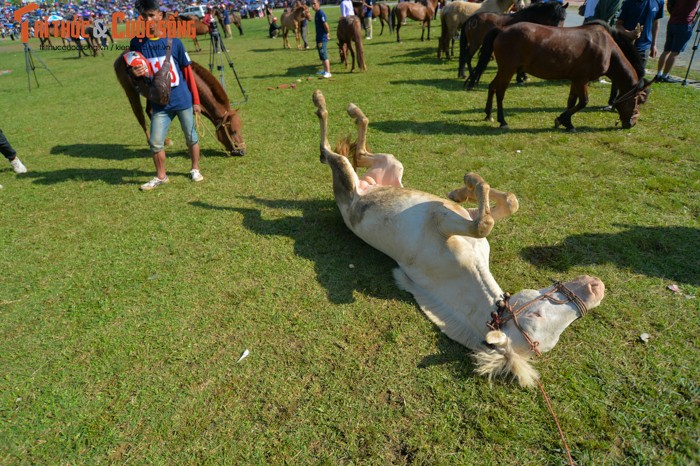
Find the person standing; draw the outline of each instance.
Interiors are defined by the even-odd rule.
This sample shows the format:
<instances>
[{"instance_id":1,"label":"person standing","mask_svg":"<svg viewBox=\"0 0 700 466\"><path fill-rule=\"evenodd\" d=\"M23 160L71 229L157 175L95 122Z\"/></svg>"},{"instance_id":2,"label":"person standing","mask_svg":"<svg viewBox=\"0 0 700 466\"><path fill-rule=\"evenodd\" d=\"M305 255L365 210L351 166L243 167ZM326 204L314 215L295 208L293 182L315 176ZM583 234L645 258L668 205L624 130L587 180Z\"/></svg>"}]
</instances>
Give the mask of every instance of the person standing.
<instances>
[{"instance_id":1,"label":"person standing","mask_svg":"<svg viewBox=\"0 0 700 466\"><path fill-rule=\"evenodd\" d=\"M670 15L667 26L666 37L663 51L658 62L657 74L655 80L658 82L676 82L677 78L670 78L669 73L673 67L677 56L685 50L693 32L693 21L698 11L700 1L696 0L677 0L668 2L668 11Z\"/></svg>"},{"instance_id":2,"label":"person standing","mask_svg":"<svg viewBox=\"0 0 700 466\"><path fill-rule=\"evenodd\" d=\"M26 168L17 156L15 151L0 128L0 151L10 163L13 169L16 174L23 174L28 172Z\"/></svg>"},{"instance_id":3,"label":"person standing","mask_svg":"<svg viewBox=\"0 0 700 466\"><path fill-rule=\"evenodd\" d=\"M659 21L663 16L664 0L624 0L615 27L620 32L634 42L635 47L642 58L642 66L645 67L648 58L657 56L657 40ZM618 90L616 86L612 85L608 105L604 110L613 111L615 99L617 98Z\"/></svg>"},{"instance_id":4,"label":"person standing","mask_svg":"<svg viewBox=\"0 0 700 466\"><path fill-rule=\"evenodd\" d=\"M166 154L164 150L164 142L171 122L177 116L185 138L191 160L191 170L188 175L194 183L204 179L199 170L200 149L193 114L201 112L199 96L190 60L181 41L176 38L169 39L155 37L151 39L145 38L133 38L130 43L130 50L141 53L147 62L131 68L134 75L140 77L151 75L162 67L170 45L170 94L168 103L164 106L151 101L152 110L149 143L157 175L150 181L140 186L142 191L147 191L169 182L166 172L165 164ZM143 20L152 23L162 19L162 14L159 10L158 0L136 0L135 6Z\"/></svg>"},{"instance_id":5,"label":"person standing","mask_svg":"<svg viewBox=\"0 0 700 466\"><path fill-rule=\"evenodd\" d=\"M605 22L611 26L613 26L616 18L621 8L622 0L598 0L597 4L595 8L594 14L592 19L600 20Z\"/></svg>"},{"instance_id":6,"label":"person standing","mask_svg":"<svg viewBox=\"0 0 700 466\"><path fill-rule=\"evenodd\" d=\"M230 23L231 25L231 22L230 15L226 6L226 5L222 4L221 9L223 17L224 26L225 38L230 38L232 35Z\"/></svg>"},{"instance_id":7,"label":"person standing","mask_svg":"<svg viewBox=\"0 0 700 466\"><path fill-rule=\"evenodd\" d=\"M374 0L364 0L364 23L366 34L365 40L372 40L372 26L373 10L373 6Z\"/></svg>"},{"instance_id":8,"label":"person standing","mask_svg":"<svg viewBox=\"0 0 700 466\"><path fill-rule=\"evenodd\" d=\"M305 16L301 23L301 37L304 44L304 49L309 49L307 38L308 22ZM305 1L303 0L296 0L295 8L302 8L306 6Z\"/></svg>"},{"instance_id":9,"label":"person standing","mask_svg":"<svg viewBox=\"0 0 700 466\"><path fill-rule=\"evenodd\" d=\"M316 13L315 14L316 43L319 57L323 65L323 78L331 78L330 65L327 49L327 44L330 38L330 30L326 15L320 8L320 0L312 0L312 7Z\"/></svg>"}]
</instances>

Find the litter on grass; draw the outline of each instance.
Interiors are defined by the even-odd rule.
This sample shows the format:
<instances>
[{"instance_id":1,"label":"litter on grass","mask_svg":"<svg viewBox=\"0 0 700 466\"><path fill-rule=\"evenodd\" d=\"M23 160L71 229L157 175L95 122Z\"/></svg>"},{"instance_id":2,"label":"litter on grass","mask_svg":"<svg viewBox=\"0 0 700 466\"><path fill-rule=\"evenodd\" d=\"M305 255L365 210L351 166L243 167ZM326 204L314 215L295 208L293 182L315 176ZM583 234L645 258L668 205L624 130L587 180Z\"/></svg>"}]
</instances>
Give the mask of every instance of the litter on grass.
<instances>
[{"instance_id":1,"label":"litter on grass","mask_svg":"<svg viewBox=\"0 0 700 466\"><path fill-rule=\"evenodd\" d=\"M249 355L249 350L247 349L245 349L241 356L239 358L237 362L238 363L239 363Z\"/></svg>"}]
</instances>

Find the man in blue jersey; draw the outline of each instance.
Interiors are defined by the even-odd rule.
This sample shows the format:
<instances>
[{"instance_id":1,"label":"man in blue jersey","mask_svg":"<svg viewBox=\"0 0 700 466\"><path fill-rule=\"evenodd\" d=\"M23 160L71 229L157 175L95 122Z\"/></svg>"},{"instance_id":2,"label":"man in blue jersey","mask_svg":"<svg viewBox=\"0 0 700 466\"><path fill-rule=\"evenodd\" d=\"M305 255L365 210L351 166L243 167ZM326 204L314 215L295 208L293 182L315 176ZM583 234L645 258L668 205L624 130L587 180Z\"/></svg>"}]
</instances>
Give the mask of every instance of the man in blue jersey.
<instances>
[{"instance_id":1,"label":"man in blue jersey","mask_svg":"<svg viewBox=\"0 0 700 466\"><path fill-rule=\"evenodd\" d=\"M644 67L649 57L656 57L657 53L657 40L659 21L663 16L664 0L624 0L619 14L614 27L634 42L635 47L641 56ZM606 110L613 110L613 103L617 96L617 88L613 85L611 89L611 94L609 100L609 104ZM639 80L643 77L639 75Z\"/></svg>"},{"instance_id":2,"label":"man in blue jersey","mask_svg":"<svg viewBox=\"0 0 700 466\"><path fill-rule=\"evenodd\" d=\"M185 137L191 161L190 179L195 182L204 180L199 169L200 150L197 133L195 129L193 113L201 113L199 97L189 57L179 39L173 38L171 43L170 72L170 84L171 88L169 102L164 106L149 101L152 109L149 144L156 169L156 177L141 186L141 190L151 190L169 181L166 173L164 143L168 129L173 119L177 116ZM130 43L130 50L142 54L147 63L131 68L134 75L143 79L153 76L162 66L165 60L169 41L165 38L145 38L133 38ZM159 8L158 0L136 0L135 7L144 21L150 21L151 31L155 30L155 23L163 18Z\"/></svg>"},{"instance_id":3,"label":"man in blue jersey","mask_svg":"<svg viewBox=\"0 0 700 466\"><path fill-rule=\"evenodd\" d=\"M329 78L332 76L330 72L330 64L328 56L327 47L328 40L330 39L330 30L326 16L320 7L320 0L313 0L312 7L315 11L316 42L318 53L324 68L322 74L323 78Z\"/></svg>"}]
</instances>

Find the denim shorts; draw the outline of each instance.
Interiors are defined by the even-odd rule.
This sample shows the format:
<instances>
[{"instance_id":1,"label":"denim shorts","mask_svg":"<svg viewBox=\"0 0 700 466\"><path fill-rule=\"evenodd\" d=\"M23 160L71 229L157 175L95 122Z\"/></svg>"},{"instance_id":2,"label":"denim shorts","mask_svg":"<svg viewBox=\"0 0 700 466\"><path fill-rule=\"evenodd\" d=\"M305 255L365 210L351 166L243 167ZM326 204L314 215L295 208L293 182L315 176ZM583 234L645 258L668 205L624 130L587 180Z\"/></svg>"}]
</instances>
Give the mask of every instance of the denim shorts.
<instances>
[{"instance_id":1,"label":"denim shorts","mask_svg":"<svg viewBox=\"0 0 700 466\"><path fill-rule=\"evenodd\" d=\"M328 60L327 45L328 41L325 41L317 43L317 46L319 57L322 61Z\"/></svg>"},{"instance_id":2,"label":"denim shorts","mask_svg":"<svg viewBox=\"0 0 700 466\"><path fill-rule=\"evenodd\" d=\"M161 111L153 113L151 119L149 145L152 152L159 152L163 150L164 146L164 142L170 125L175 116L177 116L184 135L186 140L187 147L190 147L198 143L198 136L194 124L193 108L191 107L186 109L177 111Z\"/></svg>"},{"instance_id":3,"label":"denim shorts","mask_svg":"<svg viewBox=\"0 0 700 466\"><path fill-rule=\"evenodd\" d=\"M693 32L693 25L679 24L667 24L666 39L664 46L664 52L682 53L685 50Z\"/></svg>"}]
</instances>

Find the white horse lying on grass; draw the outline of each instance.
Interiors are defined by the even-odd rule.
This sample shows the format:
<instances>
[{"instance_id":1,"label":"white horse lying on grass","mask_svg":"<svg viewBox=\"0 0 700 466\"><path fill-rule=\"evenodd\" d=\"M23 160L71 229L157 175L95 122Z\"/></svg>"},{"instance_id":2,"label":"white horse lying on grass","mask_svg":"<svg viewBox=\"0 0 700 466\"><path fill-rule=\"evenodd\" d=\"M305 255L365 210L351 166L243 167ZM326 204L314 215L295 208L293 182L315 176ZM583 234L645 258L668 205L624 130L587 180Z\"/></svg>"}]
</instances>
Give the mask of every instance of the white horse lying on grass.
<instances>
[{"instance_id":1,"label":"white horse lying on grass","mask_svg":"<svg viewBox=\"0 0 700 466\"><path fill-rule=\"evenodd\" d=\"M584 276L540 290L524 290L511 297L500 288L489 271L489 245L486 239L496 221L513 213L519 208L515 195L491 189L476 173L465 175L465 186L450 193L450 200L401 186L403 165L391 154L371 154L366 149L367 118L357 106L350 104L347 110L358 126L358 138L354 146L346 144L344 152L353 152L354 164L345 156L331 150L327 135L328 116L324 95L317 89L313 95L321 132L320 159L332 168L334 197L347 227L365 242L394 259L400 267L393 271L398 285L412 294L423 311L447 336L475 351L476 372L490 378L509 375L523 386L533 386L540 376L530 363L531 356L552 350L566 326L600 304L604 295L605 285L597 278ZM478 209L464 209L457 202L477 200ZM361 179L356 173L354 166L369 168ZM491 211L489 199L496 200L496 206Z\"/></svg>"}]
</instances>

